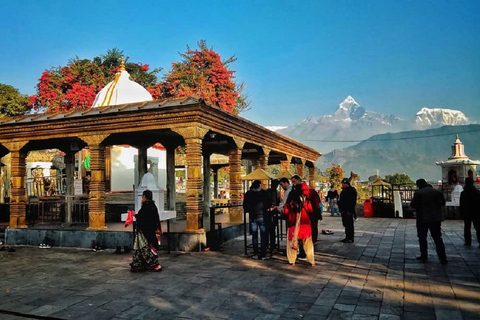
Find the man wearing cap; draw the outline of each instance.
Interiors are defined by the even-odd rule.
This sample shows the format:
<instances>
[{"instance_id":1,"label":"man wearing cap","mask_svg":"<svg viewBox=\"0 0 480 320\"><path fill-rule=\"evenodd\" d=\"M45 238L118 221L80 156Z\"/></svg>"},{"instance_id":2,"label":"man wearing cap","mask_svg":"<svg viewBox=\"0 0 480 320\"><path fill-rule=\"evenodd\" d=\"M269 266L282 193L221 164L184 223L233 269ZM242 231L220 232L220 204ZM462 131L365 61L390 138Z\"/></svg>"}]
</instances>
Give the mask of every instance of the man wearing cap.
<instances>
[{"instance_id":1,"label":"man wearing cap","mask_svg":"<svg viewBox=\"0 0 480 320\"><path fill-rule=\"evenodd\" d=\"M345 238L340 242L347 243L354 243L354 217L356 217L355 211L357 196L357 192L355 188L350 185L350 180L347 178L345 178L341 181L342 185L342 190L338 201L338 205L341 215L342 219L342 223L345 228Z\"/></svg>"},{"instance_id":2,"label":"man wearing cap","mask_svg":"<svg viewBox=\"0 0 480 320\"><path fill-rule=\"evenodd\" d=\"M435 189L423 179L418 179L416 182L418 189L415 193L410 204L412 208L416 208L416 219L417 235L419 239L420 253L422 254L415 259L426 262L428 258L428 252L427 235L429 230L436 246L437 254L440 260L441 264L447 264L444 242L443 241L441 231L441 223L444 219L443 210L442 210L445 205L445 200L442 192Z\"/></svg>"}]
</instances>

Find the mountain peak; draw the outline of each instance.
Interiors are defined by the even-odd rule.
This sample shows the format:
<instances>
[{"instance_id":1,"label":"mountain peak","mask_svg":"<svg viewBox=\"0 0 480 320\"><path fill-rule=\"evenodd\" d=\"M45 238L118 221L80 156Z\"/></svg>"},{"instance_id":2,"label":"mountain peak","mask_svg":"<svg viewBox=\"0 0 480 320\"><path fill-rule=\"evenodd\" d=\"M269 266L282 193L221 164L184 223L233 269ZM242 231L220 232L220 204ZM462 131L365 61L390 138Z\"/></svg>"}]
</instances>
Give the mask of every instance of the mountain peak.
<instances>
[{"instance_id":1,"label":"mountain peak","mask_svg":"<svg viewBox=\"0 0 480 320\"><path fill-rule=\"evenodd\" d=\"M342 103L340 103L338 108L334 114L335 118L346 119L357 120L361 118L364 114L365 113L365 109L358 104L353 97L349 95Z\"/></svg>"},{"instance_id":2,"label":"mountain peak","mask_svg":"<svg viewBox=\"0 0 480 320\"><path fill-rule=\"evenodd\" d=\"M456 110L436 108L431 109L423 107L416 115L416 122L417 126L422 127L427 127L447 125L465 125L470 123L469 119L465 115L463 112Z\"/></svg>"}]
</instances>

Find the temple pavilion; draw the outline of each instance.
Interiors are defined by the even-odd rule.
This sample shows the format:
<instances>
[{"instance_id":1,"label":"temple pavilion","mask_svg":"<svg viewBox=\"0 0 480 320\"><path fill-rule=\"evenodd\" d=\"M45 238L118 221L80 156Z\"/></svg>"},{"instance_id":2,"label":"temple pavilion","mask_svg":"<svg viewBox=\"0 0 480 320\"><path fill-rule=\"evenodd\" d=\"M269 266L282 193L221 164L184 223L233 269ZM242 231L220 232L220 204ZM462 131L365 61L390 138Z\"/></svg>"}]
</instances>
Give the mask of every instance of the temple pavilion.
<instances>
[{"instance_id":1,"label":"temple pavilion","mask_svg":"<svg viewBox=\"0 0 480 320\"><path fill-rule=\"evenodd\" d=\"M135 169L137 177L142 177L147 170L147 155L150 148L159 143L164 147L166 203L167 210L175 210L175 150L179 147L185 147L186 185L186 233L195 234L199 242L204 242L205 234L201 221L208 208L204 204L210 198L203 195L210 195L210 160L212 153L228 156L230 195L229 203L242 203L241 160L250 160L259 168L266 169L271 164L281 164L281 171L287 171L291 164L295 164L297 173L314 186L315 162L321 155L318 151L236 115L207 104L200 97L190 97L154 100L147 90L129 79L128 73L122 65L114 80L99 92L92 107L87 110L74 110L63 112L26 115L0 119L0 158L9 154L11 159L10 177L11 185L9 201L10 211L9 230L28 233L28 226L26 222L27 194L25 184L27 155L34 150L57 149L64 153L66 180L66 196L74 196L75 153L87 147L90 153L90 171L91 177L88 196L88 231L105 231L105 205L106 183L109 174L116 174L108 165L114 163L108 150L115 146L128 146L137 150L138 162ZM242 207L230 208L229 217L231 223L241 223L243 219ZM18 234L16 245L28 237Z\"/></svg>"}]
</instances>

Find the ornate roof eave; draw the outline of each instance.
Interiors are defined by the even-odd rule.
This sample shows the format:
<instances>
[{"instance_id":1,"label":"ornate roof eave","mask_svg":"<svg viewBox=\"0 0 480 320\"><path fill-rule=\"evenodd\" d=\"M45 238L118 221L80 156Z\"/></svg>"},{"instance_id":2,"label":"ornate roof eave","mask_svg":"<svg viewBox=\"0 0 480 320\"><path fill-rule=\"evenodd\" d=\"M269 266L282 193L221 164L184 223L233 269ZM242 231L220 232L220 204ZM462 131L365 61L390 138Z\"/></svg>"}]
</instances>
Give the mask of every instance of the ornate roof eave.
<instances>
[{"instance_id":1,"label":"ornate roof eave","mask_svg":"<svg viewBox=\"0 0 480 320\"><path fill-rule=\"evenodd\" d=\"M311 148L232 113L227 112L219 108L207 105L203 100L197 97L185 97L101 107L82 110L74 110L65 112L18 116L0 119L0 142L15 139L45 139L75 137L102 132L106 134L132 132L139 131L139 127L157 129L171 129L173 125L178 128L191 126L193 122L218 133L241 139L247 142L309 161L313 163L323 154Z\"/></svg>"}]
</instances>

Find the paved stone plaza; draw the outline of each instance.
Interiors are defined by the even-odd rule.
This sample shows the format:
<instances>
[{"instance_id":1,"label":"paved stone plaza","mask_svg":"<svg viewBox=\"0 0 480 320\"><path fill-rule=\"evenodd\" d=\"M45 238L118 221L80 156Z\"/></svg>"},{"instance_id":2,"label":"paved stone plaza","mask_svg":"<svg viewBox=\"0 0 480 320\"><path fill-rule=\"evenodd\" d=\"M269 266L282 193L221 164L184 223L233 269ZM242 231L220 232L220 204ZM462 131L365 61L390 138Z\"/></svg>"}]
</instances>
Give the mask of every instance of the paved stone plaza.
<instances>
[{"instance_id":1,"label":"paved stone plaza","mask_svg":"<svg viewBox=\"0 0 480 320\"><path fill-rule=\"evenodd\" d=\"M0 251L0 319L279 319L413 319L417 320L438 319L480 319L480 250L476 244L471 247L463 247L463 221L447 221L442 225L449 264L443 267L436 256L433 241L429 239L429 259L426 264L415 260L418 250L415 225L415 220L376 218L361 218L356 224L356 244L343 244L338 241L344 237L340 217L331 217L327 215L318 228L334 230L334 235L320 235L316 250L317 266L312 268L300 260L294 267L288 264L285 257L279 254L266 261L254 260L244 256L243 237L224 243L222 252L185 253L181 252L161 253L160 259L164 269L162 273L149 273L133 274L129 272L130 254L115 255L112 250L96 252L85 249L59 248L44 249L22 246L13 247L16 252Z\"/></svg>"}]
</instances>

